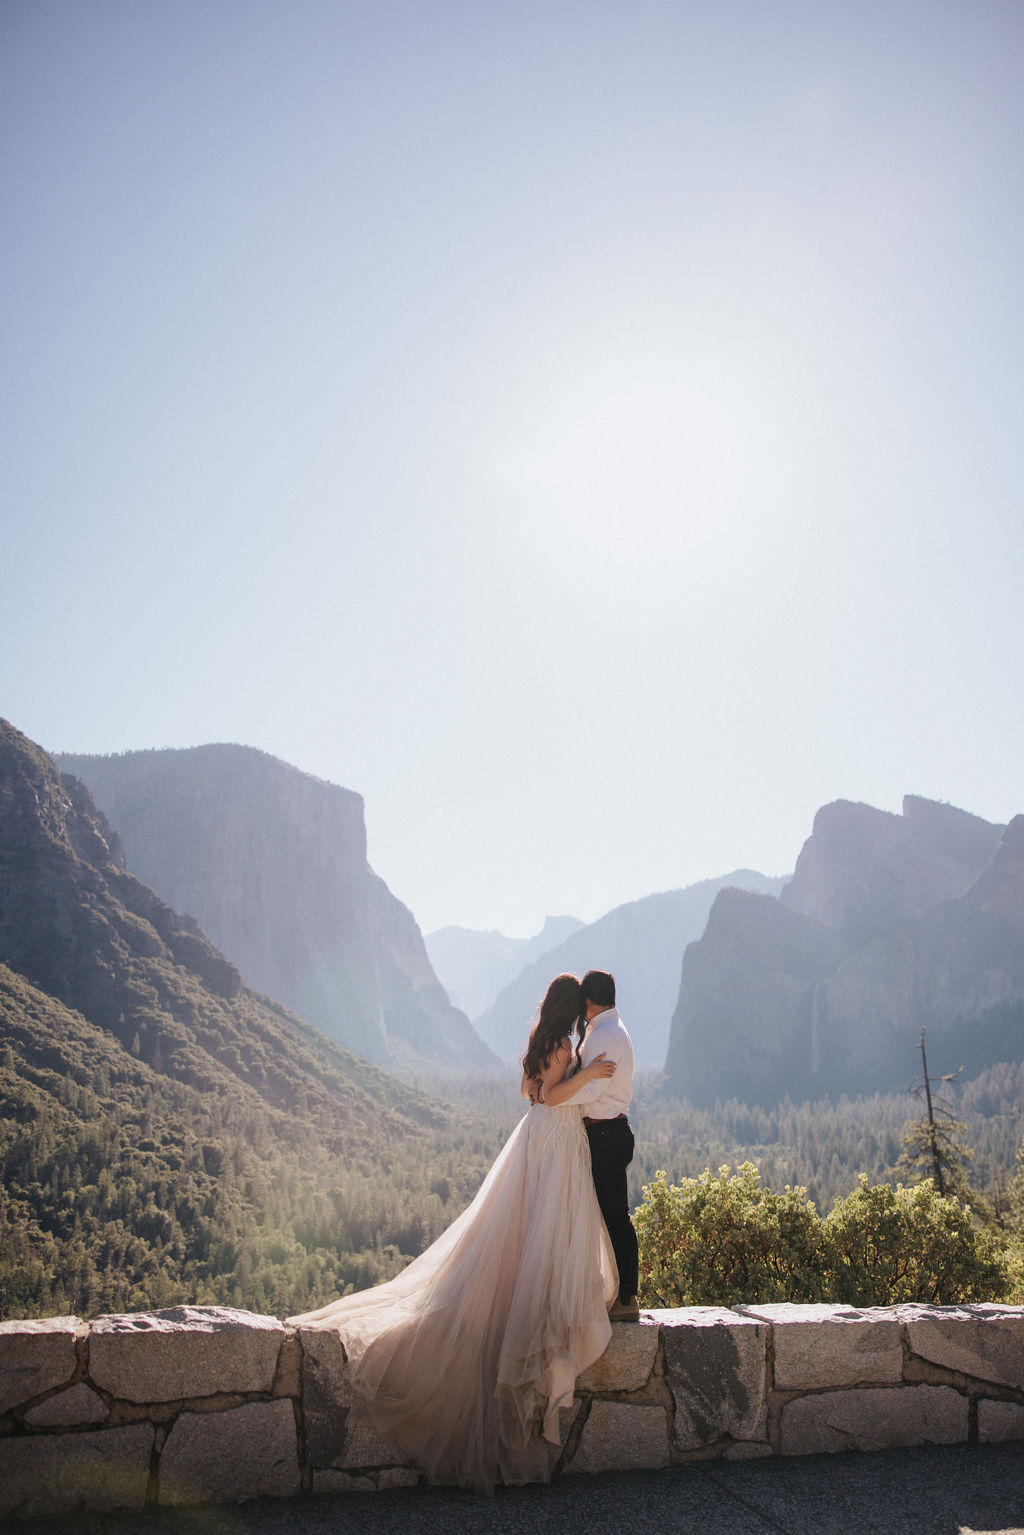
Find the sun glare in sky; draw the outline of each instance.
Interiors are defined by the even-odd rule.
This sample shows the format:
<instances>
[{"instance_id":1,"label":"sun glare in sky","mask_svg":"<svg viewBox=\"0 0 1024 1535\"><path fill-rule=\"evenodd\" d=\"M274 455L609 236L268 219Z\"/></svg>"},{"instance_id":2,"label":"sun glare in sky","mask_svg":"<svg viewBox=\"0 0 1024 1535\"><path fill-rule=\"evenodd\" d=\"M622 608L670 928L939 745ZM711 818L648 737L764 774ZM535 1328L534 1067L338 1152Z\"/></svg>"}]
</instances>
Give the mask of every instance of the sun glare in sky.
<instances>
[{"instance_id":1,"label":"sun glare in sky","mask_svg":"<svg viewBox=\"0 0 1024 1535\"><path fill-rule=\"evenodd\" d=\"M906 791L948 800L997 821L1024 809L1021 649L1024 164L1024 13L1014 0L822 6L811 0L525 4L238 0L143 8L124 0L11 0L0 17L5 451L0 465L6 597L0 615L2 713L50 751L97 752L231 740L258 747L365 796L371 862L428 931L450 922L528 936L554 911L592 920L616 904L747 865L772 875L790 870L819 805L842 796L897 810Z\"/></svg>"}]
</instances>

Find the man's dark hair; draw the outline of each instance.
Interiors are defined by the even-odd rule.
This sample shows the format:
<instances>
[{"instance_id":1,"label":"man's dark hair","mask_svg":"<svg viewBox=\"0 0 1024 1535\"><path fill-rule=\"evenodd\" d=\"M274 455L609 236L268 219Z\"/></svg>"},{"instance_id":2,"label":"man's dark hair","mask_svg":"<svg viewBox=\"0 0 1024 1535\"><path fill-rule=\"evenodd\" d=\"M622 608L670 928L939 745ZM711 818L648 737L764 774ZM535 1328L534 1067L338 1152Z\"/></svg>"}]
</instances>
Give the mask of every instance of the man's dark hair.
<instances>
[{"instance_id":1,"label":"man's dark hair","mask_svg":"<svg viewBox=\"0 0 1024 1535\"><path fill-rule=\"evenodd\" d=\"M616 993L614 976L606 971L590 970L584 976L581 983L584 997L602 1008L615 1006Z\"/></svg>"}]
</instances>

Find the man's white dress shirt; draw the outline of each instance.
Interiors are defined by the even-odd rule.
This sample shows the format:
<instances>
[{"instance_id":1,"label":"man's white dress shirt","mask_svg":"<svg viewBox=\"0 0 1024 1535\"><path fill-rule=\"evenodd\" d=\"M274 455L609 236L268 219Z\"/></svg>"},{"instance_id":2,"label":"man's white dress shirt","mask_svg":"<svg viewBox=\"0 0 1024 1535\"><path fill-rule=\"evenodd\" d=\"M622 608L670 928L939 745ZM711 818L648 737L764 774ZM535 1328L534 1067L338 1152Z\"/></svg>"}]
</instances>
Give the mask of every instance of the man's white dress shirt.
<instances>
[{"instance_id":1,"label":"man's white dress shirt","mask_svg":"<svg viewBox=\"0 0 1024 1535\"><path fill-rule=\"evenodd\" d=\"M585 1107L587 1117L594 1119L613 1119L628 1111L631 1099L635 1068L634 1053L631 1041L615 1007L605 1009L595 1015L588 1026L580 1052L582 1064L586 1066L600 1053L616 1063L616 1071L611 1077L590 1079L567 1103Z\"/></svg>"}]
</instances>

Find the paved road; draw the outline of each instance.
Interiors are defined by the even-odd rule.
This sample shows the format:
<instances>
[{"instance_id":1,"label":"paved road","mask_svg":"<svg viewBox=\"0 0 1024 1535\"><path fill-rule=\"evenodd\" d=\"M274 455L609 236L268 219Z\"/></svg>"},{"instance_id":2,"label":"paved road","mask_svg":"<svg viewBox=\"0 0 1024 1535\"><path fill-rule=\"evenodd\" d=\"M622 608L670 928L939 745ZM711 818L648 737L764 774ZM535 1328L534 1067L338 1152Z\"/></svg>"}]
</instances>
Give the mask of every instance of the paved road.
<instances>
[{"instance_id":1,"label":"paved road","mask_svg":"<svg viewBox=\"0 0 1024 1535\"><path fill-rule=\"evenodd\" d=\"M262 1501L230 1507L0 1523L2 1535L256 1535L474 1535L968 1535L1024 1535L1024 1445L934 1447L867 1454L781 1458L742 1463L707 1462L657 1471L568 1478L549 1487L501 1489L491 1500L444 1488Z\"/></svg>"}]
</instances>

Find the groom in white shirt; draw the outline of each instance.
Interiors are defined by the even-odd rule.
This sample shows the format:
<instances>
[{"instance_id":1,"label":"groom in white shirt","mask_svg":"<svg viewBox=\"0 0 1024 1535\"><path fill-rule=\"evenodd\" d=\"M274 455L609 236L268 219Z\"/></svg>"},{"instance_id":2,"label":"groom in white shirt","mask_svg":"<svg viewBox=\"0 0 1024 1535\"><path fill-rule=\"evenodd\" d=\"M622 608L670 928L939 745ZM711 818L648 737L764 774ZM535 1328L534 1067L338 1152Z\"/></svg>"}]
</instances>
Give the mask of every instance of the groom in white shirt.
<instances>
[{"instance_id":1,"label":"groom in white shirt","mask_svg":"<svg viewBox=\"0 0 1024 1535\"><path fill-rule=\"evenodd\" d=\"M638 1244L629 1209L626 1170L633 1157L634 1137L628 1120L635 1066L632 1043L615 1006L615 981L611 973L590 970L581 982L587 1005L588 1024L579 1055L584 1066L600 1053L617 1064L613 1077L589 1080L571 1100L585 1108L584 1121L590 1145L593 1181L618 1266L620 1294L608 1313L612 1321L638 1321Z\"/></svg>"}]
</instances>

